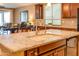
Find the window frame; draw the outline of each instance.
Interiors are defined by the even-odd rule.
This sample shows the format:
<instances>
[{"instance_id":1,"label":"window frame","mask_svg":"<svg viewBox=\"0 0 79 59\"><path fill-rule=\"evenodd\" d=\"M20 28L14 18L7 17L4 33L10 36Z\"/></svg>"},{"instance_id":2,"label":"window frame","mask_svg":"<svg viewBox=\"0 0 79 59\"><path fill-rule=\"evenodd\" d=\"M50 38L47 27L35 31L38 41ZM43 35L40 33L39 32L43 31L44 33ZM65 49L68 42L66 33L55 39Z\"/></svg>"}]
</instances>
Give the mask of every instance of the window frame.
<instances>
[{"instance_id":1,"label":"window frame","mask_svg":"<svg viewBox=\"0 0 79 59\"><path fill-rule=\"evenodd\" d=\"M4 11L0 11L0 12L2 15L2 25L0 25L0 26L4 25Z\"/></svg>"},{"instance_id":2,"label":"window frame","mask_svg":"<svg viewBox=\"0 0 79 59\"><path fill-rule=\"evenodd\" d=\"M62 18L60 16L60 19L58 18L52 18L54 17L53 14L53 4L50 5L52 6L47 6L47 4L45 4L45 6L44 11L45 9L44 14L44 18L45 24L46 25L50 25L46 23L46 19L47 20L51 21L49 20L53 21L50 23L52 23L52 26L61 26L62 25L62 19L61 21ZM51 18L47 19L48 18L45 18L46 17L45 13L46 13L46 8L51 8L52 12L51 10L52 13L51 16L52 14ZM61 23L59 24L55 24L54 25L53 20L59 20L60 20ZM61 12L60 11L60 13L61 13Z\"/></svg>"},{"instance_id":3,"label":"window frame","mask_svg":"<svg viewBox=\"0 0 79 59\"><path fill-rule=\"evenodd\" d=\"M2 15L2 25L0 25L1 26L3 26L5 23L5 19L4 21L5 17L4 19L5 12L10 12L11 13L11 11L6 11L0 10L0 12ZM11 22L11 15L10 16L10 24Z\"/></svg>"},{"instance_id":4,"label":"window frame","mask_svg":"<svg viewBox=\"0 0 79 59\"><path fill-rule=\"evenodd\" d=\"M4 18L5 16L5 12L10 12L10 24L11 22L11 11L3 11L3 19L4 23L2 24L5 24L6 23L4 19L6 18Z\"/></svg>"},{"instance_id":5,"label":"window frame","mask_svg":"<svg viewBox=\"0 0 79 59\"><path fill-rule=\"evenodd\" d=\"M29 17L28 10L25 11L20 11L20 22L22 22L21 19L21 14L22 12L26 12L27 13L26 17L27 15L27 21L24 22L28 22Z\"/></svg>"}]
</instances>

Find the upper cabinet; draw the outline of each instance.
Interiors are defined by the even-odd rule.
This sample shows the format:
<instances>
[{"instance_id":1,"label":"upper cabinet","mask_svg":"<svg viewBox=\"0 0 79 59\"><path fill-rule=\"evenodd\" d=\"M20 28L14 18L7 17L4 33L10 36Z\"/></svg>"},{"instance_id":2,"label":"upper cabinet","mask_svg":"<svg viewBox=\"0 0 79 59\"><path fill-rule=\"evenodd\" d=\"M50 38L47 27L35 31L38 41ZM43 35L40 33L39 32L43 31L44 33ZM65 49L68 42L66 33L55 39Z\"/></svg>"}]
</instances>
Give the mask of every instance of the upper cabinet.
<instances>
[{"instance_id":1,"label":"upper cabinet","mask_svg":"<svg viewBox=\"0 0 79 59\"><path fill-rule=\"evenodd\" d=\"M79 3L72 3L71 6L71 17L75 18L76 16L77 18L77 8L79 8Z\"/></svg>"},{"instance_id":2,"label":"upper cabinet","mask_svg":"<svg viewBox=\"0 0 79 59\"><path fill-rule=\"evenodd\" d=\"M63 18L67 18L71 17L70 12L70 4L66 3L63 3L62 6L62 16Z\"/></svg>"},{"instance_id":3,"label":"upper cabinet","mask_svg":"<svg viewBox=\"0 0 79 59\"><path fill-rule=\"evenodd\" d=\"M35 18L38 19L43 19L43 5L41 4L36 4L35 7Z\"/></svg>"},{"instance_id":4,"label":"upper cabinet","mask_svg":"<svg viewBox=\"0 0 79 59\"><path fill-rule=\"evenodd\" d=\"M62 18L76 18L77 16L77 8L79 8L79 4L77 3L63 3L62 6Z\"/></svg>"}]
</instances>

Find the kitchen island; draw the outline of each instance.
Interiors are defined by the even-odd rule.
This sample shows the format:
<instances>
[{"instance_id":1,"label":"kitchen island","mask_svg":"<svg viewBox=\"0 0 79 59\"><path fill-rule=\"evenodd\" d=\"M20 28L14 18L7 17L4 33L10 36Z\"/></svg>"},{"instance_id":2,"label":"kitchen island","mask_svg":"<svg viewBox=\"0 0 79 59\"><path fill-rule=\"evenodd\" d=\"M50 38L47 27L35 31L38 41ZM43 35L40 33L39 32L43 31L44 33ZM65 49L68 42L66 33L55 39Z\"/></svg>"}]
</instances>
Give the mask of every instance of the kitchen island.
<instances>
[{"instance_id":1,"label":"kitchen island","mask_svg":"<svg viewBox=\"0 0 79 59\"><path fill-rule=\"evenodd\" d=\"M79 33L74 31L68 31L51 29L47 30L46 31L44 30L38 31L38 35L37 36L35 31L27 32L17 33L6 35L0 35L0 48L1 52L0 55L6 56L4 55L9 56L63 56L67 55L67 40L68 40L75 37L76 39L77 37L77 44L76 45L77 49L77 53L76 53L78 56L78 39Z\"/></svg>"}]
</instances>

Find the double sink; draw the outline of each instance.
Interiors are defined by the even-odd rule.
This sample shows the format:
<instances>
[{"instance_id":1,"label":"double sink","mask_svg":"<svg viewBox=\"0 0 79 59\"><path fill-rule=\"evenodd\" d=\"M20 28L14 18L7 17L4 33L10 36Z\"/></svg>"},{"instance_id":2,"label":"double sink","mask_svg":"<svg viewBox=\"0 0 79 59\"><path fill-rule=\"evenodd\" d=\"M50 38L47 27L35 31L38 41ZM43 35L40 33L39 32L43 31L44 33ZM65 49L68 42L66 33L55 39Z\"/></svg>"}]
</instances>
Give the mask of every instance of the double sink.
<instances>
[{"instance_id":1,"label":"double sink","mask_svg":"<svg viewBox=\"0 0 79 59\"><path fill-rule=\"evenodd\" d=\"M35 40L36 41L50 41L55 40L59 39L58 40L63 38L60 36L62 33L62 32L58 30L53 30L55 31L51 30L46 30L46 33L45 30L41 30L43 31L39 31L38 34L39 35L32 36L28 38Z\"/></svg>"}]
</instances>

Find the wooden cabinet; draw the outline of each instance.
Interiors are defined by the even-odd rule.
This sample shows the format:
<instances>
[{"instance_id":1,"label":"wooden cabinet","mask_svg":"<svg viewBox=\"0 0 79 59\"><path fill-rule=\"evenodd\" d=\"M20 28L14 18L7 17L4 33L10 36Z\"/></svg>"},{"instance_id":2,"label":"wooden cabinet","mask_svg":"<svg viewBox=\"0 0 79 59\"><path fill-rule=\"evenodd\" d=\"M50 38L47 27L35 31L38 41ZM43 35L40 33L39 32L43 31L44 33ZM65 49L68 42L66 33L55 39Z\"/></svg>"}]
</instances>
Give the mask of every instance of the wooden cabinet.
<instances>
[{"instance_id":1,"label":"wooden cabinet","mask_svg":"<svg viewBox=\"0 0 79 59\"><path fill-rule=\"evenodd\" d=\"M64 46L62 47L61 47L57 49L53 50L42 55L40 56L65 56L65 48L67 47Z\"/></svg>"},{"instance_id":2,"label":"wooden cabinet","mask_svg":"<svg viewBox=\"0 0 79 59\"><path fill-rule=\"evenodd\" d=\"M77 18L77 8L79 8L79 4L77 3L71 3L71 17L75 18L76 16Z\"/></svg>"},{"instance_id":3,"label":"wooden cabinet","mask_svg":"<svg viewBox=\"0 0 79 59\"><path fill-rule=\"evenodd\" d=\"M35 7L35 18L38 19L43 19L43 5L41 4L36 4Z\"/></svg>"},{"instance_id":4,"label":"wooden cabinet","mask_svg":"<svg viewBox=\"0 0 79 59\"><path fill-rule=\"evenodd\" d=\"M45 53L39 56L54 56L55 54L55 50L52 50L52 51Z\"/></svg>"},{"instance_id":5,"label":"wooden cabinet","mask_svg":"<svg viewBox=\"0 0 79 59\"><path fill-rule=\"evenodd\" d=\"M52 43L45 45L39 47L39 54L42 54L48 51L53 50L56 48L60 47L61 46L66 45L65 41L66 43L66 40L60 40L60 41Z\"/></svg>"},{"instance_id":6,"label":"wooden cabinet","mask_svg":"<svg viewBox=\"0 0 79 59\"><path fill-rule=\"evenodd\" d=\"M65 56L65 48L67 47L64 46L62 47L57 49L55 53L57 53L53 56Z\"/></svg>"},{"instance_id":7,"label":"wooden cabinet","mask_svg":"<svg viewBox=\"0 0 79 59\"><path fill-rule=\"evenodd\" d=\"M71 15L70 10L70 4L68 3L63 3L62 6L62 17L65 18L70 18Z\"/></svg>"},{"instance_id":8,"label":"wooden cabinet","mask_svg":"<svg viewBox=\"0 0 79 59\"><path fill-rule=\"evenodd\" d=\"M40 46L40 47L29 50L28 50L24 53L26 53L26 56L64 56L65 55L65 51L66 47L65 48L66 44L66 42L65 44L66 40L60 40L60 41L52 43L46 45Z\"/></svg>"},{"instance_id":9,"label":"wooden cabinet","mask_svg":"<svg viewBox=\"0 0 79 59\"><path fill-rule=\"evenodd\" d=\"M26 51L26 54L24 55L31 56L37 56L38 54L38 48L34 49L33 49Z\"/></svg>"},{"instance_id":10,"label":"wooden cabinet","mask_svg":"<svg viewBox=\"0 0 79 59\"><path fill-rule=\"evenodd\" d=\"M62 17L65 18L76 18L77 16L77 8L79 8L79 4L77 3L63 3L62 6Z\"/></svg>"}]
</instances>

